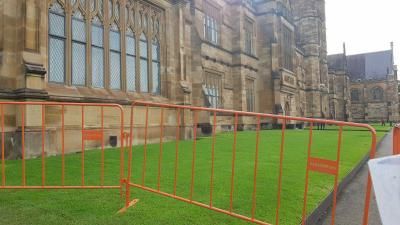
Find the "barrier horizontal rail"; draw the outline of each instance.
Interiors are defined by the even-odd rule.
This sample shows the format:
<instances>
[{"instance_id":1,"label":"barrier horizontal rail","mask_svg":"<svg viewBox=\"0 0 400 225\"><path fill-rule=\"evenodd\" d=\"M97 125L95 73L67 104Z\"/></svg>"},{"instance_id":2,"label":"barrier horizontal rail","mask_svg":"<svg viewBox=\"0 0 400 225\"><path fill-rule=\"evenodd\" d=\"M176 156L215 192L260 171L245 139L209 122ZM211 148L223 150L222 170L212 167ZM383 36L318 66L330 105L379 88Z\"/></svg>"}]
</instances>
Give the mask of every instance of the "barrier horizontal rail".
<instances>
[{"instance_id":1,"label":"barrier horizontal rail","mask_svg":"<svg viewBox=\"0 0 400 225\"><path fill-rule=\"evenodd\" d=\"M282 184L282 171L285 148L285 137L287 121L296 121L309 123L309 133L307 161L302 216L302 224L305 224L307 216L307 200L309 185L309 176L310 172L315 172L330 175L334 177L334 195L332 207L332 216L331 225L335 220L336 202L339 178L339 163L341 151L343 127L346 126L364 128L371 132L371 150L370 155L372 159L375 155L376 141L376 132L370 125L329 120L305 118L259 113L189 106L147 102L143 101L136 101L132 103L131 112L129 140L128 173L125 181L126 187L125 206L124 210L133 205L131 198L131 188L137 188L188 203L244 220L258 224L267 225L272 223L264 221L256 216L257 178L259 159L259 152L261 121L265 119L279 120L282 124L281 131L281 139L279 155L279 171L276 196L277 202L275 209L275 219L274 224L278 225L280 221L281 198ZM252 193L250 210L251 210L250 216L246 216L234 210L235 177L238 122L238 117L253 117L256 121L255 136L256 134L255 152ZM217 118L217 114L230 115L234 120L232 155L229 194L229 206L225 209L219 208L214 206L213 201L215 197L214 189L215 155ZM211 143L211 165L209 199L208 203L196 201L193 196L194 183L196 178L195 167L197 153L197 129L199 121L199 113L208 112L212 122ZM181 133L182 120L185 110L192 113L193 136L192 139L192 160L190 168L184 168L191 171L188 197L180 196L177 192L177 180L178 168L179 144ZM171 109L176 110L176 126L174 174L172 191L168 192L160 189L160 185L162 175L161 171L163 155L164 133L164 114L167 109ZM322 124L335 125L339 127L338 136L338 143L336 153L336 160L329 160L312 156L311 151L313 140L313 128L315 124ZM145 109L144 117L143 136L144 140L143 149L143 159L142 168L137 168L132 164L133 150L133 134L136 128L134 122L134 112L139 106ZM159 155L158 162L148 162L147 158L149 122L149 109L156 108L160 109L160 120L158 123L160 137L159 138ZM158 168L156 179L157 181L156 187L151 187L146 184L146 169L149 163L156 163ZM364 211L364 220L368 218L369 204L371 188L371 181L369 176L367 184L366 205ZM141 179L132 180L132 170L141 170ZM133 201L137 202L137 198Z\"/></svg>"},{"instance_id":2,"label":"barrier horizontal rail","mask_svg":"<svg viewBox=\"0 0 400 225\"><path fill-rule=\"evenodd\" d=\"M124 115L122 106L117 104L78 103L60 102L0 102L1 142L1 166L2 176L0 189L111 189L120 189L122 196L122 185L121 181L124 177L124 137L123 133L124 125ZM16 114L16 119L21 117L21 158L21 185L8 185L6 177L5 142L5 108L9 106L19 107L20 115ZM65 177L66 158L65 147L65 111L66 107L76 107L80 108L81 120L80 130L81 134L81 154L80 183L74 184L65 184ZM61 108L61 121L57 121L61 124L61 166L60 175L61 179L59 185L46 185L46 152L45 148L46 138L46 106L53 106ZM27 177L26 172L26 158L25 123L27 114L33 112L26 112L26 106L36 106L41 108L40 113L36 116L41 116L41 152L40 156L41 160L41 184L37 185L29 185L26 181ZM105 129L104 124L104 110L109 108L116 110L119 116L120 144L120 163L119 173L120 178L118 183L105 185L105 154L104 133ZM99 185L89 185L85 183L85 141L94 141L101 142L101 152L99 182ZM88 129L85 125L85 107L96 107L101 113L101 124L94 129Z\"/></svg>"}]
</instances>

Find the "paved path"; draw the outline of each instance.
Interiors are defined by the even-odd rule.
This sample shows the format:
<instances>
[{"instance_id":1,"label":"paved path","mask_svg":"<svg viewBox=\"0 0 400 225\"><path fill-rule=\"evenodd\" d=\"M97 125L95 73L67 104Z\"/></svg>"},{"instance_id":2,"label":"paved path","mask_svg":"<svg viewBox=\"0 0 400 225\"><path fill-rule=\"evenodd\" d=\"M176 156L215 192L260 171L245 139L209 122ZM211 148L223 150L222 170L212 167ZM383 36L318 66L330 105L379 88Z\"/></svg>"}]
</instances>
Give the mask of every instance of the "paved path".
<instances>
[{"instance_id":1,"label":"paved path","mask_svg":"<svg viewBox=\"0 0 400 225\"><path fill-rule=\"evenodd\" d=\"M367 165L364 165L362 169L345 189L341 193L338 198L338 201L336 210L335 225L360 225L362 222L365 198L365 193L368 171ZM390 132L382 141L378 148L377 157L387 156L392 154L392 132ZM372 194L371 199L372 204L371 204L369 216L369 225L382 225L379 215L374 194ZM315 225L330 225L331 221L331 208L324 219Z\"/></svg>"}]
</instances>

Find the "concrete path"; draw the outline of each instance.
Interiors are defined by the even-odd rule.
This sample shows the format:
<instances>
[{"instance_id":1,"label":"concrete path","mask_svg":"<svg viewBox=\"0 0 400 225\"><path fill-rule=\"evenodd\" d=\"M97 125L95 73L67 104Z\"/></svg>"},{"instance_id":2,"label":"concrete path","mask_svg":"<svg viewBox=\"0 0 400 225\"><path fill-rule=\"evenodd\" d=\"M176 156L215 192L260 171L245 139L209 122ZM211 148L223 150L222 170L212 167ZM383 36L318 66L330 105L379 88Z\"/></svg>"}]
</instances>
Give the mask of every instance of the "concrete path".
<instances>
[{"instance_id":1,"label":"concrete path","mask_svg":"<svg viewBox=\"0 0 400 225\"><path fill-rule=\"evenodd\" d=\"M367 165L364 165L362 169L345 189L341 193L338 197L338 201L336 210L335 225L360 225L362 222L365 198L365 193L368 171ZM378 148L377 157L388 156L392 154L392 132L390 132L382 141ZM382 225L379 215L374 194L371 194L371 204L369 216L369 225ZM331 225L331 209L329 209L326 216L319 222L315 225Z\"/></svg>"}]
</instances>

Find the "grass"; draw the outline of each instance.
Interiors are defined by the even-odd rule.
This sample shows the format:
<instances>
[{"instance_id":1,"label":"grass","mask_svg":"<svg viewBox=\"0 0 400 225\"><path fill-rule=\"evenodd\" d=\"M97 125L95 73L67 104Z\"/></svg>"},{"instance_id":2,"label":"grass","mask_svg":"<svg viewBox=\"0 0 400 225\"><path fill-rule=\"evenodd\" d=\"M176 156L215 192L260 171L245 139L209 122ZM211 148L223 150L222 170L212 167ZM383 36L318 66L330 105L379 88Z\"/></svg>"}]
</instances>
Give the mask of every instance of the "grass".
<instances>
[{"instance_id":1,"label":"grass","mask_svg":"<svg viewBox=\"0 0 400 225\"><path fill-rule=\"evenodd\" d=\"M150 224L246 224L246 222L202 208L132 188L132 197L141 199L139 203L124 214L118 215L114 213L123 206L123 201L119 196L119 190L0 190L0 224L9 224ZM285 149L283 161L283 170L280 224L292 225L300 223L303 204L308 137L308 130L288 130L285 137ZM277 130L261 131L260 137L258 173L257 184L257 202L256 218L274 224L277 201L277 189L281 132ZM255 146L256 136L254 131L238 132L233 208L236 213L251 216ZM223 209L229 209L231 168L233 137L232 133L222 133L217 135L215 155L214 206ZM370 132L358 130L345 129L343 133L340 167L340 177L343 178L363 158L370 148ZM193 199L208 204L209 200L211 161L211 138L206 137L198 139L195 166L195 178ZM179 145L179 168L177 186L177 195L188 198L190 191L193 141L181 141ZM336 156L338 132L328 126L329 131L313 131L312 156L334 160ZM311 173L307 207L309 214L333 188L333 177L323 174ZM161 177L161 190L169 193L173 192L175 156L175 142L164 143ZM85 152L85 181L87 185L98 185L100 181L100 151L94 150ZM150 187L157 188L159 144L148 145L145 184ZM119 179L119 151L115 149L106 150L105 173L106 184L117 184ZM80 185L80 171L81 155L79 153L66 156L66 184ZM46 157L46 185L60 185L61 157ZM27 185L41 185L41 158L26 161ZM21 160L8 160L6 169L7 185L21 185ZM142 180L143 146L136 146L133 152L133 181L139 184ZM378 126L378 137L382 137L387 129Z\"/></svg>"}]
</instances>

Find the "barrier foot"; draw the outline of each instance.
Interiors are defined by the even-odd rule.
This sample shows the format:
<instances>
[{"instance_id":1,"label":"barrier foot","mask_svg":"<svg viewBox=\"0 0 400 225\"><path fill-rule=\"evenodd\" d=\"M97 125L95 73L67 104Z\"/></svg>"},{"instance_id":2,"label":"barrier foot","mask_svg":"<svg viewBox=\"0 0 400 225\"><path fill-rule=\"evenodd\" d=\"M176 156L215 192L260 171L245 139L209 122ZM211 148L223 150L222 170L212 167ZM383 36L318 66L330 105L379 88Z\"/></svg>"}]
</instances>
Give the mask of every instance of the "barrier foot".
<instances>
[{"instance_id":1,"label":"barrier foot","mask_svg":"<svg viewBox=\"0 0 400 225\"><path fill-rule=\"evenodd\" d=\"M129 204L128 207L124 207L117 212L117 214L121 214L125 212L126 212L127 209L132 206L135 206L137 202L138 204L139 200L140 199L136 199L132 200Z\"/></svg>"}]
</instances>

